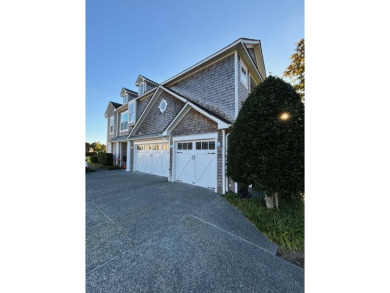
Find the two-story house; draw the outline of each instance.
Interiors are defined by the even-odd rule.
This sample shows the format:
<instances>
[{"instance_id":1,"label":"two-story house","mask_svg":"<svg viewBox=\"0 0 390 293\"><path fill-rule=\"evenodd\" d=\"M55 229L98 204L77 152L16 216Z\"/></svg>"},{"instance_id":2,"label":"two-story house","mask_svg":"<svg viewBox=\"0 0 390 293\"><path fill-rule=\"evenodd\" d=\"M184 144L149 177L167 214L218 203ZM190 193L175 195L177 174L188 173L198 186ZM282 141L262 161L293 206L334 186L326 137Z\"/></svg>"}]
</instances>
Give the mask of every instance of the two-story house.
<instances>
[{"instance_id":1,"label":"two-story house","mask_svg":"<svg viewBox=\"0 0 390 293\"><path fill-rule=\"evenodd\" d=\"M105 114L107 121L107 152L113 152L116 163L126 166L126 171L137 171L166 177L168 181L177 181L196 185L212 189L219 193L224 193L229 189L237 192L237 184L229 180L226 175L226 158L229 139L229 134L243 102L251 91L265 78L266 74L260 40L241 38L231 44L187 69L161 83L155 82L139 74L135 84L138 88L138 93L123 87L120 93L122 103L109 102Z\"/></svg>"}]
</instances>

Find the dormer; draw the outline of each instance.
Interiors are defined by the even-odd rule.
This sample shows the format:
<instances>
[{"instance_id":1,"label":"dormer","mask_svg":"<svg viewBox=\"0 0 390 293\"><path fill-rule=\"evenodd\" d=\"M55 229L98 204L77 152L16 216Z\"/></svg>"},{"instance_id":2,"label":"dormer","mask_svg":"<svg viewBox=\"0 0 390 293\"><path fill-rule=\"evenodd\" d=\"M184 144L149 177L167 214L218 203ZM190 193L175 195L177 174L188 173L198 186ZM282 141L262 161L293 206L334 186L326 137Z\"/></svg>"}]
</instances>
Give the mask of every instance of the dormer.
<instances>
[{"instance_id":1,"label":"dormer","mask_svg":"<svg viewBox=\"0 0 390 293\"><path fill-rule=\"evenodd\" d=\"M120 95L121 96L123 100L122 101L122 105L126 104L127 103L133 99L135 99L138 95L138 93L134 91L130 90L126 88L122 88Z\"/></svg>"},{"instance_id":2,"label":"dormer","mask_svg":"<svg viewBox=\"0 0 390 293\"><path fill-rule=\"evenodd\" d=\"M138 85L138 96L140 96L154 88L159 85L157 83L141 75L139 75L135 84L137 87Z\"/></svg>"}]
</instances>

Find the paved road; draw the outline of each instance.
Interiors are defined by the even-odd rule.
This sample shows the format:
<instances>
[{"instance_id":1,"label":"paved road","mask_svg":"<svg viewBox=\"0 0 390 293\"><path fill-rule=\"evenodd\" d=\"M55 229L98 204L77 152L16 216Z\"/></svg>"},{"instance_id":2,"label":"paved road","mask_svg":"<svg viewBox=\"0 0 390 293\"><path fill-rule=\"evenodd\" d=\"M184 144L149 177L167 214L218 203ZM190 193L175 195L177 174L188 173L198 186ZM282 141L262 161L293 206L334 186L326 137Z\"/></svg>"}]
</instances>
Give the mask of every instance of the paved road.
<instances>
[{"instance_id":1,"label":"paved road","mask_svg":"<svg viewBox=\"0 0 390 293\"><path fill-rule=\"evenodd\" d=\"M126 172L122 170L100 170L86 175L86 292L304 292L304 273L303 269L275 256L276 248L267 238L257 231L254 225L224 199L210 190L181 183L167 182L166 178L134 172Z\"/></svg>"}]
</instances>

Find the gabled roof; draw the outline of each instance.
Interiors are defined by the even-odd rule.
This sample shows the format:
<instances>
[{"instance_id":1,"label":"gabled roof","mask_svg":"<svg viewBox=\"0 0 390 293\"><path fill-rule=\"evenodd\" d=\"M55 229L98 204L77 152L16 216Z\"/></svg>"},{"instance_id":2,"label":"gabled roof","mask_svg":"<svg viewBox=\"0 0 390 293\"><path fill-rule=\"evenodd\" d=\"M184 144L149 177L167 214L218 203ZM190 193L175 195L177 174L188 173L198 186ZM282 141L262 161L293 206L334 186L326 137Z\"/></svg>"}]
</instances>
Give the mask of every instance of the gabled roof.
<instances>
[{"instance_id":1,"label":"gabled roof","mask_svg":"<svg viewBox=\"0 0 390 293\"><path fill-rule=\"evenodd\" d=\"M134 135L139 128L142 124L148 114L162 92L164 91L175 97L181 101L185 103L183 108L177 116L184 111L183 109L188 110L185 114L192 108L210 119L214 121L218 124L218 129L225 129L230 127L231 123L221 118L215 114L208 110L192 102L188 99L174 91L161 85L159 85L156 90L146 107L129 134L128 137L129 138ZM176 121L176 116L170 124L171 126ZM167 134L167 128L163 134Z\"/></svg>"},{"instance_id":2,"label":"gabled roof","mask_svg":"<svg viewBox=\"0 0 390 293\"><path fill-rule=\"evenodd\" d=\"M112 106L115 110L121 106L123 105L115 102L109 101L108 105L105 112L104 116L107 117L108 109L109 111L110 106Z\"/></svg>"},{"instance_id":3,"label":"gabled roof","mask_svg":"<svg viewBox=\"0 0 390 293\"><path fill-rule=\"evenodd\" d=\"M120 93L120 96L122 96L126 93L129 93L133 95L138 96L138 93L129 89L128 89L124 87L123 87Z\"/></svg>"},{"instance_id":4,"label":"gabled roof","mask_svg":"<svg viewBox=\"0 0 390 293\"><path fill-rule=\"evenodd\" d=\"M146 81L155 85L158 86L159 84L141 75L139 75L136 81L135 85L137 85L138 86L140 82L142 82L143 80L147 80Z\"/></svg>"},{"instance_id":5,"label":"gabled roof","mask_svg":"<svg viewBox=\"0 0 390 293\"><path fill-rule=\"evenodd\" d=\"M247 38L240 38L229 45L206 58L185 70L163 82L160 84L168 87L172 84L181 79L198 71L204 67L208 66L221 59L231 54L236 50L244 60L247 65L252 72L257 73L253 75L256 82L259 83L265 79L266 75L260 40L251 39ZM257 62L255 63L251 57L245 45L249 45L253 47L256 57Z\"/></svg>"}]
</instances>

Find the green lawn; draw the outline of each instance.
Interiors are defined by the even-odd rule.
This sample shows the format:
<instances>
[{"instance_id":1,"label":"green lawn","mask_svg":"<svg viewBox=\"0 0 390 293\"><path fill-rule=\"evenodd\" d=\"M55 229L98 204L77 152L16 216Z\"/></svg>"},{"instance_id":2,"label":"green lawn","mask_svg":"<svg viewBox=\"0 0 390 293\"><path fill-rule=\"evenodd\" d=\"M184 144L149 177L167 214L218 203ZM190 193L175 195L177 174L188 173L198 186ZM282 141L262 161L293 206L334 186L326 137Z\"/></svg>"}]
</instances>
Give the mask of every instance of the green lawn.
<instances>
[{"instance_id":1,"label":"green lawn","mask_svg":"<svg viewBox=\"0 0 390 293\"><path fill-rule=\"evenodd\" d=\"M257 199L242 199L237 194L227 193L223 197L240 210L249 220L255 224L259 231L268 236L270 240L285 250L297 252L304 252L304 201L294 201L287 199L280 200L279 205L279 210L273 210L267 209L263 200Z\"/></svg>"}]
</instances>

